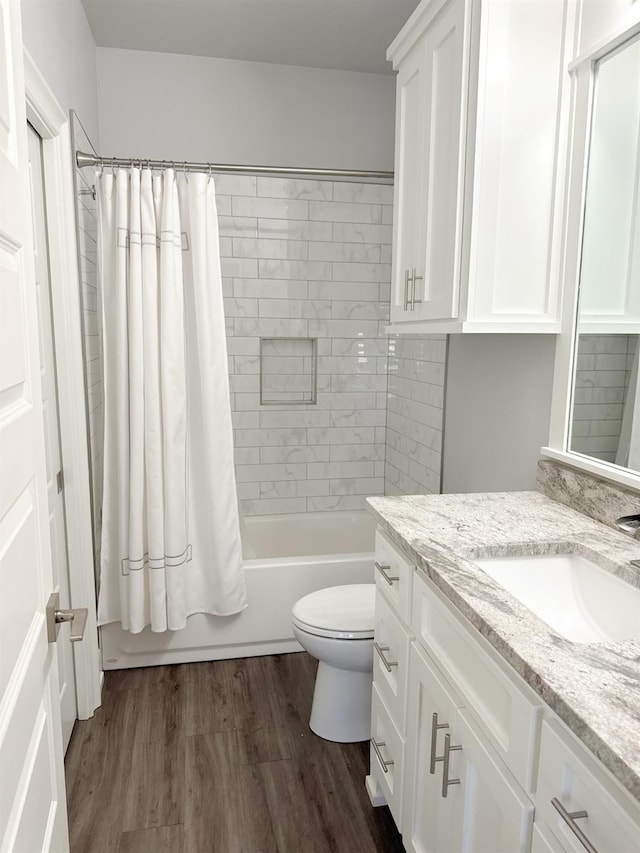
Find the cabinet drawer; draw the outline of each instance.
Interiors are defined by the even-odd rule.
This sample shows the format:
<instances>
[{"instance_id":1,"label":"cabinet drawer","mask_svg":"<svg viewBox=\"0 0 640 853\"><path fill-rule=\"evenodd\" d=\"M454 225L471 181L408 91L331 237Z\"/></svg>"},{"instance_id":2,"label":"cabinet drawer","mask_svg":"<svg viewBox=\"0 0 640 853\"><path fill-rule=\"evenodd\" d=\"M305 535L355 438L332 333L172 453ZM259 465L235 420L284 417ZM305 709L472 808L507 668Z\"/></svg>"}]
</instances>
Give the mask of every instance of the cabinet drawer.
<instances>
[{"instance_id":1,"label":"cabinet drawer","mask_svg":"<svg viewBox=\"0 0 640 853\"><path fill-rule=\"evenodd\" d=\"M375 544L375 575L377 588L384 597L397 611L404 622L409 623L410 617L411 585L415 567L407 558L381 531L377 529Z\"/></svg>"},{"instance_id":2,"label":"cabinet drawer","mask_svg":"<svg viewBox=\"0 0 640 853\"><path fill-rule=\"evenodd\" d=\"M374 684L372 699L372 716L370 758L370 773L379 788L383 793L397 826L400 826L401 818L402 788L404 753L405 742L394 725L377 689Z\"/></svg>"},{"instance_id":3,"label":"cabinet drawer","mask_svg":"<svg viewBox=\"0 0 640 853\"><path fill-rule=\"evenodd\" d=\"M472 711L480 725L490 737L492 746L511 771L524 790L531 793L534 789L537 750L543 703L531 690L528 696L510 672L506 663L502 665L491 656L491 650L482 647L486 642L474 628L463 624L462 618L435 587L432 583L419 575L414 577L412 628L418 641L427 651L451 681L463 701L463 705Z\"/></svg>"},{"instance_id":4,"label":"cabinet drawer","mask_svg":"<svg viewBox=\"0 0 640 853\"><path fill-rule=\"evenodd\" d=\"M567 812L587 811L587 817L574 819L574 823L599 853L636 853L640 848L640 806L614 783L599 764L584 747L574 741L573 737L557 719L544 720L542 728L538 788L536 798L536 821L542 820L560 843L560 848L568 853L584 853L585 847L571 830L569 824L553 806L552 799L556 799Z\"/></svg>"},{"instance_id":5,"label":"cabinet drawer","mask_svg":"<svg viewBox=\"0 0 640 853\"><path fill-rule=\"evenodd\" d=\"M406 731L406 702L408 663L410 636L402 623L383 597L379 593L376 597L374 658L373 667L373 680L399 732L404 735Z\"/></svg>"}]
</instances>

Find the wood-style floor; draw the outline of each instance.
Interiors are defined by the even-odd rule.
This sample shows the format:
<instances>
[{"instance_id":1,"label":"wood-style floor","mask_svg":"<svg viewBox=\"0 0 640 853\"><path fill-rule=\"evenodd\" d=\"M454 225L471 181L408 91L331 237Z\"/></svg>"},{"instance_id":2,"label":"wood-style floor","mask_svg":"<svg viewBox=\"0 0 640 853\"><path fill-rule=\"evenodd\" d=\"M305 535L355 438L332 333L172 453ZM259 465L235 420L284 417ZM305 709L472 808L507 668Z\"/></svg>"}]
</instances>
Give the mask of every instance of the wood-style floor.
<instances>
[{"instance_id":1,"label":"wood-style floor","mask_svg":"<svg viewBox=\"0 0 640 853\"><path fill-rule=\"evenodd\" d=\"M334 744L318 738L307 728L317 663L305 653L109 672L105 675L104 703L91 720L77 722L66 757L66 768L72 853L265 853L365 853L404 850L388 808L372 809L365 791L364 778L368 771L368 744Z\"/></svg>"}]
</instances>

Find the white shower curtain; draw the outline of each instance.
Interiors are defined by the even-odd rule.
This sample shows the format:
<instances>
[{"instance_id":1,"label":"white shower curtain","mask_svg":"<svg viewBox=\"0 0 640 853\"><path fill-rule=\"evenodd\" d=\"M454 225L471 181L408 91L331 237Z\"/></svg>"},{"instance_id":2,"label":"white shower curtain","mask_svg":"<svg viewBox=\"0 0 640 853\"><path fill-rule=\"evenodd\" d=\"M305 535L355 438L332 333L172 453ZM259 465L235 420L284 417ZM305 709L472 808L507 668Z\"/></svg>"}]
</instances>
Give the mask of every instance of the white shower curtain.
<instances>
[{"instance_id":1,"label":"white shower curtain","mask_svg":"<svg viewBox=\"0 0 640 853\"><path fill-rule=\"evenodd\" d=\"M154 177L148 169L133 169L98 174L98 260L103 336L105 421L99 624L120 621L123 628L135 633L150 625L153 632L181 629L194 612L230 616L246 606L235 480L227 360L214 181L205 174L176 175L172 169Z\"/></svg>"}]
</instances>

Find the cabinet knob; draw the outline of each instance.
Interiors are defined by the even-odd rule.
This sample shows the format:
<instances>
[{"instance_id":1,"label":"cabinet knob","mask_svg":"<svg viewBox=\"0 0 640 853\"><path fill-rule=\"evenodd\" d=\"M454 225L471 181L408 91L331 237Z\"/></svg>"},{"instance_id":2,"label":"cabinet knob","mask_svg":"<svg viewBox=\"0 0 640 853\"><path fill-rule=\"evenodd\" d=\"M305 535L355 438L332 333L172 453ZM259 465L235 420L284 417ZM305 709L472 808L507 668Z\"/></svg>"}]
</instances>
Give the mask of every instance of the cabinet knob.
<instances>
[{"instance_id":1,"label":"cabinet knob","mask_svg":"<svg viewBox=\"0 0 640 853\"><path fill-rule=\"evenodd\" d=\"M416 281L423 281L423 276L417 274L416 268L413 268L411 278L412 285L411 296L411 310L413 311L415 308L415 304L421 304L423 299L416 299Z\"/></svg>"},{"instance_id":2,"label":"cabinet knob","mask_svg":"<svg viewBox=\"0 0 640 853\"><path fill-rule=\"evenodd\" d=\"M584 810L569 812L563 805L558 798L553 797L551 801L552 806L556 809L573 834L574 834L588 853L599 853L575 822L578 819L583 819L588 817L588 812Z\"/></svg>"},{"instance_id":3,"label":"cabinet knob","mask_svg":"<svg viewBox=\"0 0 640 853\"><path fill-rule=\"evenodd\" d=\"M383 565L376 561L375 562L375 568L380 572L387 583L392 587L393 583L399 581L399 576L392 576L387 573L392 568L388 565Z\"/></svg>"},{"instance_id":4,"label":"cabinet knob","mask_svg":"<svg viewBox=\"0 0 640 853\"><path fill-rule=\"evenodd\" d=\"M442 757L438 758L436 757L437 743L437 731L440 729L449 728L448 724L438 722L438 715L435 711L432 716L431 738L430 755L430 774L435 775L436 763L443 760Z\"/></svg>"},{"instance_id":5,"label":"cabinet knob","mask_svg":"<svg viewBox=\"0 0 640 853\"><path fill-rule=\"evenodd\" d=\"M398 661L389 661L385 656L384 652L389 651L389 646L381 646L374 640L374 647L381 660L388 672L391 672L393 667L398 667Z\"/></svg>"},{"instance_id":6,"label":"cabinet knob","mask_svg":"<svg viewBox=\"0 0 640 853\"><path fill-rule=\"evenodd\" d=\"M463 750L461 745L451 745L451 737L449 733L445 735L444 751L443 756L434 759L437 762L442 761L443 765L442 788L441 792L443 798L447 798L448 794L448 787L451 785L456 785L460 784L460 779L449 779L449 774L450 752Z\"/></svg>"},{"instance_id":7,"label":"cabinet knob","mask_svg":"<svg viewBox=\"0 0 640 853\"><path fill-rule=\"evenodd\" d=\"M409 290L409 285L411 280L408 268L405 270L404 293L404 311L406 312L410 303Z\"/></svg>"},{"instance_id":8,"label":"cabinet knob","mask_svg":"<svg viewBox=\"0 0 640 853\"><path fill-rule=\"evenodd\" d=\"M378 742L373 738L371 738L371 744L383 770L384 773L388 773L388 768L394 765L394 760L385 760L381 752L381 747L387 746L385 741Z\"/></svg>"}]
</instances>

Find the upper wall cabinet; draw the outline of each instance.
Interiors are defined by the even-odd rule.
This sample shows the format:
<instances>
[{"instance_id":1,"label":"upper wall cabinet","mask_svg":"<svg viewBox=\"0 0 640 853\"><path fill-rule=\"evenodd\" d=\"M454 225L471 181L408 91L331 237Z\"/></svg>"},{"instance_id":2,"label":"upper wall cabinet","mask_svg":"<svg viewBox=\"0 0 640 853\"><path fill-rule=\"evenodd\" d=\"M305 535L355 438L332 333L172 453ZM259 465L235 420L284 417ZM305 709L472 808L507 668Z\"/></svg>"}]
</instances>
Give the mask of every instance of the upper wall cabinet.
<instances>
[{"instance_id":1,"label":"upper wall cabinet","mask_svg":"<svg viewBox=\"0 0 640 853\"><path fill-rule=\"evenodd\" d=\"M559 147L565 60L566 0L537 0L528 3L494 0L423 0L389 49L387 55L397 71L394 239L391 321L395 332L559 332L559 247L553 223L562 185L557 166L564 160Z\"/></svg>"}]
</instances>

